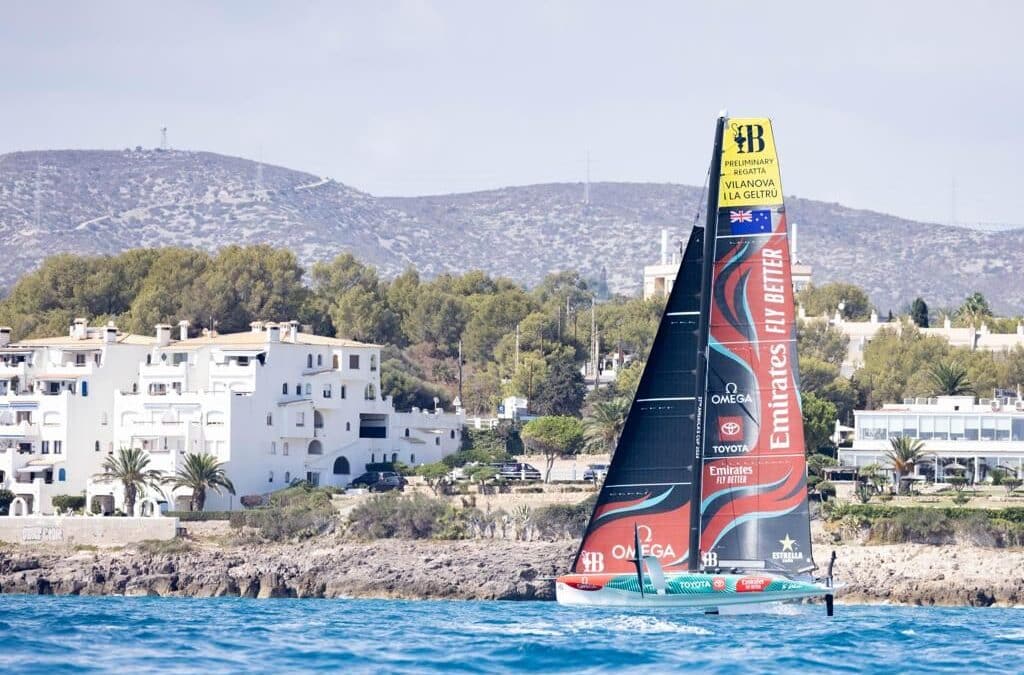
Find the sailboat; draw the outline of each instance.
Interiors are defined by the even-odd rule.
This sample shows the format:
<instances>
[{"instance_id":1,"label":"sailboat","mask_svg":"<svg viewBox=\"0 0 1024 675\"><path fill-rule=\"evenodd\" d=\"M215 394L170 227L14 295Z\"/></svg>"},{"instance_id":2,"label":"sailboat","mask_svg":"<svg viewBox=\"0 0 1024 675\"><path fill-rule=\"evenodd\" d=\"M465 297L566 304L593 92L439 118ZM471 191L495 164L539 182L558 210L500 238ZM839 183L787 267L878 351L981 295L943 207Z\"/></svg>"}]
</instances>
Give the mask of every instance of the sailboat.
<instances>
[{"instance_id":1,"label":"sailboat","mask_svg":"<svg viewBox=\"0 0 1024 675\"><path fill-rule=\"evenodd\" d=\"M769 118L728 118L724 112L717 120L704 227L694 226L617 447L570 572L555 579L557 601L571 605L702 607L711 612L729 606L824 597L829 615L833 608L832 556L826 574L818 578L812 556L789 246L778 158Z\"/></svg>"}]
</instances>

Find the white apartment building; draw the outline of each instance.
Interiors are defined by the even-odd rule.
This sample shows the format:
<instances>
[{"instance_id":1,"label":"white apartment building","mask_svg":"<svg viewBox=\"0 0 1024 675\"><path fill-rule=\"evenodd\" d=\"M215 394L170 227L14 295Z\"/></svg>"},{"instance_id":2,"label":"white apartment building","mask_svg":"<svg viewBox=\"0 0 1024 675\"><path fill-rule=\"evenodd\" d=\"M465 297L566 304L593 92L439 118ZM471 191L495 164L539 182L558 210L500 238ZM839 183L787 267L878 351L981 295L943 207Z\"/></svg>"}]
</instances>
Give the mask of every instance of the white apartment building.
<instances>
[{"instance_id":1,"label":"white apartment building","mask_svg":"<svg viewBox=\"0 0 1024 675\"><path fill-rule=\"evenodd\" d=\"M855 411L854 440L851 448L839 448L839 457L841 465L861 467L873 463L887 465L886 452L890 447L890 437L906 436L922 440L925 460L915 467L915 476L936 477L940 482L951 470L964 471L978 483L994 468L1007 468L1024 477L1024 399L1010 397L976 400L970 396L949 396L926 399L909 399L900 404L887 404L881 410Z\"/></svg>"},{"instance_id":2,"label":"white apartment building","mask_svg":"<svg viewBox=\"0 0 1024 675\"><path fill-rule=\"evenodd\" d=\"M908 324L903 319L891 322L880 321L877 312L872 311L868 321L850 321L843 318L837 309L831 318L827 315L808 317L801 306L798 310L800 320L826 322L847 336L849 340L846 357L841 365L841 375L849 377L864 364L864 352L867 345L882 329L888 329L900 334ZM946 317L941 327L918 328L922 335L940 337L946 340L951 346L986 351L1002 351L1012 349L1019 345L1024 347L1024 325L1018 324L1015 333L994 333L983 323L980 328L966 327L953 327L950 319Z\"/></svg>"},{"instance_id":3,"label":"white apartment building","mask_svg":"<svg viewBox=\"0 0 1024 675\"><path fill-rule=\"evenodd\" d=\"M663 228L661 236L661 254L659 263L645 266L643 270L644 279L643 284L643 299L649 299L655 297L667 296L671 291L677 276L680 264L675 252L670 255L669 248L669 230ZM803 263L798 256L797 241L797 223L789 223L791 252L791 272L794 291L798 292L810 284L813 271L811 266Z\"/></svg>"},{"instance_id":4,"label":"white apartment building","mask_svg":"<svg viewBox=\"0 0 1024 675\"><path fill-rule=\"evenodd\" d=\"M207 494L207 510L239 508L240 496L270 493L300 478L321 485L344 486L374 462L397 461L413 466L437 461L459 449L464 418L461 408L452 413L414 409L405 413L396 412L391 399L380 394L380 346L307 334L295 321L285 324L253 322L250 332L187 338L187 323L180 324L179 340L172 340L170 325L156 326L156 340L137 365L137 387L123 388L112 395L115 446L138 447L150 453L151 467L172 475L182 466L187 453L209 452L222 462L236 489L236 496ZM108 502L122 503L119 488L115 484L97 483L89 485L89 496L110 496ZM179 490L165 497L176 508L187 508L188 492ZM160 502L165 496L152 494Z\"/></svg>"},{"instance_id":5,"label":"white apartment building","mask_svg":"<svg viewBox=\"0 0 1024 675\"><path fill-rule=\"evenodd\" d=\"M114 325L90 328L85 319L75 319L67 336L31 339L10 344L11 328L0 326L0 486L10 490L23 499L31 512L48 513L52 511L51 497L60 494L78 495L85 492L90 477L100 470L104 458L113 450L114 432L112 405L115 390L130 390L137 377L139 363L156 341L151 337L121 333Z\"/></svg>"}]
</instances>

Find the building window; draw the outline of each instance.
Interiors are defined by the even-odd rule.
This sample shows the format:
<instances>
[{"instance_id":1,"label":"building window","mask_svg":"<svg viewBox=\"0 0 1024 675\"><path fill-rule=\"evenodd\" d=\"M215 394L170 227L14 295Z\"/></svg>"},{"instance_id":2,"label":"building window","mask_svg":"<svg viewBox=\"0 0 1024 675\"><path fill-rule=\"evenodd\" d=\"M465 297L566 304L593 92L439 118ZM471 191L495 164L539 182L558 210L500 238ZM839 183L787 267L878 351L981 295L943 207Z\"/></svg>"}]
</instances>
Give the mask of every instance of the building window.
<instances>
[{"instance_id":1,"label":"building window","mask_svg":"<svg viewBox=\"0 0 1024 675\"><path fill-rule=\"evenodd\" d=\"M323 363L323 358L322 354L318 354L317 357L317 367L321 367Z\"/></svg>"},{"instance_id":2,"label":"building window","mask_svg":"<svg viewBox=\"0 0 1024 675\"><path fill-rule=\"evenodd\" d=\"M346 398L346 387L345 385L341 385L340 389L339 396L342 400Z\"/></svg>"},{"instance_id":3,"label":"building window","mask_svg":"<svg viewBox=\"0 0 1024 675\"><path fill-rule=\"evenodd\" d=\"M53 450L54 454L62 454L62 440L54 440L53 443Z\"/></svg>"},{"instance_id":4,"label":"building window","mask_svg":"<svg viewBox=\"0 0 1024 675\"><path fill-rule=\"evenodd\" d=\"M349 357L349 370L358 370L360 367L360 358L358 354L350 354Z\"/></svg>"},{"instance_id":5,"label":"building window","mask_svg":"<svg viewBox=\"0 0 1024 675\"><path fill-rule=\"evenodd\" d=\"M269 471L268 480L269 483L272 483L274 479L274 475L273 471Z\"/></svg>"},{"instance_id":6,"label":"building window","mask_svg":"<svg viewBox=\"0 0 1024 675\"><path fill-rule=\"evenodd\" d=\"M94 446L94 451L96 452L100 452L101 450L101 445L99 440L96 440Z\"/></svg>"},{"instance_id":7,"label":"building window","mask_svg":"<svg viewBox=\"0 0 1024 675\"><path fill-rule=\"evenodd\" d=\"M451 439L455 439L455 430L453 429L451 430L450 431L450 437Z\"/></svg>"},{"instance_id":8,"label":"building window","mask_svg":"<svg viewBox=\"0 0 1024 675\"><path fill-rule=\"evenodd\" d=\"M305 395L307 396L311 396L312 388L311 383L307 382L305 385Z\"/></svg>"},{"instance_id":9,"label":"building window","mask_svg":"<svg viewBox=\"0 0 1024 675\"><path fill-rule=\"evenodd\" d=\"M339 356L335 353L332 358L332 366L334 370L340 370Z\"/></svg>"},{"instance_id":10,"label":"building window","mask_svg":"<svg viewBox=\"0 0 1024 675\"><path fill-rule=\"evenodd\" d=\"M88 396L88 382L83 380L81 383L81 394L84 398Z\"/></svg>"},{"instance_id":11,"label":"building window","mask_svg":"<svg viewBox=\"0 0 1024 675\"><path fill-rule=\"evenodd\" d=\"M288 392L288 386L287 382L286 382L282 384L282 394L287 396Z\"/></svg>"},{"instance_id":12,"label":"building window","mask_svg":"<svg viewBox=\"0 0 1024 675\"><path fill-rule=\"evenodd\" d=\"M311 455L322 455L323 453L322 443L318 440L312 440L307 449L307 453Z\"/></svg>"},{"instance_id":13,"label":"building window","mask_svg":"<svg viewBox=\"0 0 1024 675\"><path fill-rule=\"evenodd\" d=\"M276 449L276 441L271 441L270 446L270 453L271 455L275 455L277 454Z\"/></svg>"},{"instance_id":14,"label":"building window","mask_svg":"<svg viewBox=\"0 0 1024 675\"><path fill-rule=\"evenodd\" d=\"M435 445L440 445L440 437L438 436L439 437L435 437Z\"/></svg>"},{"instance_id":15,"label":"building window","mask_svg":"<svg viewBox=\"0 0 1024 675\"><path fill-rule=\"evenodd\" d=\"M364 392L364 398L367 400L376 400L376 393L375 386L371 383L366 385Z\"/></svg>"},{"instance_id":16,"label":"building window","mask_svg":"<svg viewBox=\"0 0 1024 675\"><path fill-rule=\"evenodd\" d=\"M103 425L107 425L108 423L108 416L106 412L102 412L100 416L100 424Z\"/></svg>"},{"instance_id":17,"label":"building window","mask_svg":"<svg viewBox=\"0 0 1024 675\"><path fill-rule=\"evenodd\" d=\"M377 359L376 355L372 354L370 356L370 371L374 373L377 369Z\"/></svg>"},{"instance_id":18,"label":"building window","mask_svg":"<svg viewBox=\"0 0 1024 675\"><path fill-rule=\"evenodd\" d=\"M311 354L307 354L307 369L312 369L313 365L313 355Z\"/></svg>"},{"instance_id":19,"label":"building window","mask_svg":"<svg viewBox=\"0 0 1024 675\"><path fill-rule=\"evenodd\" d=\"M300 427L304 426L304 421L305 417L304 412L296 412L296 427Z\"/></svg>"},{"instance_id":20,"label":"building window","mask_svg":"<svg viewBox=\"0 0 1024 675\"><path fill-rule=\"evenodd\" d=\"M350 431L351 429L351 427L350 422L346 422L346 431Z\"/></svg>"},{"instance_id":21,"label":"building window","mask_svg":"<svg viewBox=\"0 0 1024 675\"><path fill-rule=\"evenodd\" d=\"M375 453L371 453L371 464L375 463Z\"/></svg>"},{"instance_id":22,"label":"building window","mask_svg":"<svg viewBox=\"0 0 1024 675\"><path fill-rule=\"evenodd\" d=\"M392 463L396 463L398 460L398 453L392 453L391 457L391 461Z\"/></svg>"},{"instance_id":23,"label":"building window","mask_svg":"<svg viewBox=\"0 0 1024 675\"><path fill-rule=\"evenodd\" d=\"M333 467L333 474L338 475L346 475L350 474L350 465L348 461L344 456L340 456L335 461Z\"/></svg>"},{"instance_id":24,"label":"building window","mask_svg":"<svg viewBox=\"0 0 1024 675\"><path fill-rule=\"evenodd\" d=\"M284 476L284 480L286 484L290 484L291 480L291 475L289 471L286 471Z\"/></svg>"},{"instance_id":25,"label":"building window","mask_svg":"<svg viewBox=\"0 0 1024 675\"><path fill-rule=\"evenodd\" d=\"M58 481L61 482L65 482L66 480L66 471L63 467L58 470Z\"/></svg>"},{"instance_id":26,"label":"building window","mask_svg":"<svg viewBox=\"0 0 1024 675\"><path fill-rule=\"evenodd\" d=\"M302 394L302 390L301 383L296 383L295 388L295 395L297 396L301 396Z\"/></svg>"},{"instance_id":27,"label":"building window","mask_svg":"<svg viewBox=\"0 0 1024 675\"><path fill-rule=\"evenodd\" d=\"M283 450L282 454L286 456L289 455L289 444L286 440L283 445Z\"/></svg>"},{"instance_id":28,"label":"building window","mask_svg":"<svg viewBox=\"0 0 1024 675\"><path fill-rule=\"evenodd\" d=\"M237 360L237 366L249 366L250 361L248 356L239 356Z\"/></svg>"},{"instance_id":29,"label":"building window","mask_svg":"<svg viewBox=\"0 0 1024 675\"><path fill-rule=\"evenodd\" d=\"M322 393L323 398L332 398L332 384L324 384L323 388Z\"/></svg>"},{"instance_id":30,"label":"building window","mask_svg":"<svg viewBox=\"0 0 1024 675\"><path fill-rule=\"evenodd\" d=\"M46 440L42 440L40 446L40 450L41 454L50 454L50 441Z\"/></svg>"},{"instance_id":31,"label":"building window","mask_svg":"<svg viewBox=\"0 0 1024 675\"><path fill-rule=\"evenodd\" d=\"M416 462L416 457L415 453L411 453L410 456L410 464L413 464L413 466Z\"/></svg>"},{"instance_id":32,"label":"building window","mask_svg":"<svg viewBox=\"0 0 1024 675\"><path fill-rule=\"evenodd\" d=\"M404 436L408 438L410 436L410 432L409 428L405 428L404 432Z\"/></svg>"},{"instance_id":33,"label":"building window","mask_svg":"<svg viewBox=\"0 0 1024 675\"><path fill-rule=\"evenodd\" d=\"M272 426L273 422L273 418L272 413L267 413L266 418L266 425L268 426Z\"/></svg>"}]
</instances>

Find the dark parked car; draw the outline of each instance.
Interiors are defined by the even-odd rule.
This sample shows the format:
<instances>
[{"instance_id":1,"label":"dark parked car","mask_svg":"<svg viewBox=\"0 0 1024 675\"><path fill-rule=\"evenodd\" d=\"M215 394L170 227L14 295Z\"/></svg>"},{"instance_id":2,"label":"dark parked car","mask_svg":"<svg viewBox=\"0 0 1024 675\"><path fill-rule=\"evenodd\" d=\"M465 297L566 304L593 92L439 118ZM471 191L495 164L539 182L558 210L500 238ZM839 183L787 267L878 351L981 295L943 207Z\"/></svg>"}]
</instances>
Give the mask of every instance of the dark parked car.
<instances>
[{"instance_id":1,"label":"dark parked car","mask_svg":"<svg viewBox=\"0 0 1024 675\"><path fill-rule=\"evenodd\" d=\"M541 480L542 476L541 472L530 464L524 463L513 463L504 463L499 468L498 476L507 480Z\"/></svg>"},{"instance_id":2,"label":"dark parked car","mask_svg":"<svg viewBox=\"0 0 1024 675\"><path fill-rule=\"evenodd\" d=\"M403 490L407 482L400 474L390 471L373 471L362 474L349 483L348 487L353 488L365 488L371 491L385 491L394 489Z\"/></svg>"},{"instance_id":3,"label":"dark parked car","mask_svg":"<svg viewBox=\"0 0 1024 675\"><path fill-rule=\"evenodd\" d=\"M607 475L608 469L608 464L590 464L583 474L583 480L588 481L594 481L603 479Z\"/></svg>"}]
</instances>

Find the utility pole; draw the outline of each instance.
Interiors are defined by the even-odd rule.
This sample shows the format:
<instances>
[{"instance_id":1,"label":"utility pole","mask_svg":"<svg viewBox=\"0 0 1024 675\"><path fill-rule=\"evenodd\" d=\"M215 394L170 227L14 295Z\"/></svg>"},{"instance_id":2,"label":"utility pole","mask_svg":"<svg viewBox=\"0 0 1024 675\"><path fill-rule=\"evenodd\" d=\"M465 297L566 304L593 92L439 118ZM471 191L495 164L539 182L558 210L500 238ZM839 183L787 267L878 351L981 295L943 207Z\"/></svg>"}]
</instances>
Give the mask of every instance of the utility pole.
<instances>
[{"instance_id":1,"label":"utility pole","mask_svg":"<svg viewBox=\"0 0 1024 675\"><path fill-rule=\"evenodd\" d=\"M592 364L594 380L594 386L595 392L599 387L598 355L599 349L599 344L596 326L596 299L592 297L591 337L592 341Z\"/></svg>"},{"instance_id":2,"label":"utility pole","mask_svg":"<svg viewBox=\"0 0 1024 675\"><path fill-rule=\"evenodd\" d=\"M458 396L461 403L463 399L463 342L460 337L458 345Z\"/></svg>"},{"instance_id":3,"label":"utility pole","mask_svg":"<svg viewBox=\"0 0 1024 675\"><path fill-rule=\"evenodd\" d=\"M517 322L515 332L514 373L518 373L519 362L520 342L520 327Z\"/></svg>"}]
</instances>

